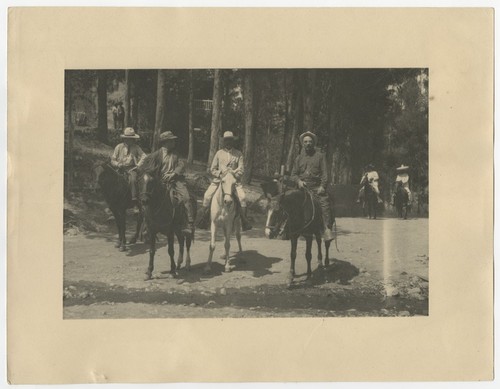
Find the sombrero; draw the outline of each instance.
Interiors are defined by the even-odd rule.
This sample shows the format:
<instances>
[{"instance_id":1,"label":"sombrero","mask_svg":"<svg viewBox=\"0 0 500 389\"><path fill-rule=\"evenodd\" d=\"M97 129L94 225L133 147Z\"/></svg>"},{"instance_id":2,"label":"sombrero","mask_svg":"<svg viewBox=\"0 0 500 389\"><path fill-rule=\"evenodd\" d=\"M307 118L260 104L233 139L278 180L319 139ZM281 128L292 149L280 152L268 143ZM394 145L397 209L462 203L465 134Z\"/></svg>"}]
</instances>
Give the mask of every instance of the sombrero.
<instances>
[{"instance_id":1,"label":"sombrero","mask_svg":"<svg viewBox=\"0 0 500 389\"><path fill-rule=\"evenodd\" d=\"M302 134L301 134L299 138L301 143L303 143L303 139L307 136L311 137L312 138L315 145L317 144L317 136L313 133L309 131L307 131Z\"/></svg>"},{"instance_id":2,"label":"sombrero","mask_svg":"<svg viewBox=\"0 0 500 389\"><path fill-rule=\"evenodd\" d=\"M400 171L404 171L409 169L409 166L407 166L403 164L395 170Z\"/></svg>"},{"instance_id":3,"label":"sombrero","mask_svg":"<svg viewBox=\"0 0 500 389\"><path fill-rule=\"evenodd\" d=\"M128 127L124 129L124 133L121 135L121 138L138 139L141 137L137 134L136 134L134 129L130 127Z\"/></svg>"}]
</instances>

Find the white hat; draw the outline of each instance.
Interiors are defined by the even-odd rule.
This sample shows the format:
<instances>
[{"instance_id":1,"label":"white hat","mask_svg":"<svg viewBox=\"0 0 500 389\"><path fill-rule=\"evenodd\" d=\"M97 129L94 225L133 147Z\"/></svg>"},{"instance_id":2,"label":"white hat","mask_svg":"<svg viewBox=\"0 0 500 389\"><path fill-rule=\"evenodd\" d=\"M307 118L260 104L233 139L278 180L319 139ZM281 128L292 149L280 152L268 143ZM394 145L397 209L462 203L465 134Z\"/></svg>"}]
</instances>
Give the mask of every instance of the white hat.
<instances>
[{"instance_id":1,"label":"white hat","mask_svg":"<svg viewBox=\"0 0 500 389\"><path fill-rule=\"evenodd\" d=\"M128 127L124 129L124 133L121 135L121 138L128 138L135 139L139 139L140 137L139 135L135 133L134 129L130 127Z\"/></svg>"},{"instance_id":2,"label":"white hat","mask_svg":"<svg viewBox=\"0 0 500 389\"><path fill-rule=\"evenodd\" d=\"M303 141L306 136L311 138L313 141L315 146L317 143L317 136L313 133L309 131L307 131L302 134L301 134L299 138L301 143L303 143Z\"/></svg>"},{"instance_id":3,"label":"white hat","mask_svg":"<svg viewBox=\"0 0 500 389\"><path fill-rule=\"evenodd\" d=\"M234 139L234 136L232 132L230 131L225 131L223 135L224 140L225 139L232 138Z\"/></svg>"},{"instance_id":4,"label":"white hat","mask_svg":"<svg viewBox=\"0 0 500 389\"><path fill-rule=\"evenodd\" d=\"M408 170L409 168L409 166L407 166L403 164L395 170L400 171Z\"/></svg>"}]
</instances>

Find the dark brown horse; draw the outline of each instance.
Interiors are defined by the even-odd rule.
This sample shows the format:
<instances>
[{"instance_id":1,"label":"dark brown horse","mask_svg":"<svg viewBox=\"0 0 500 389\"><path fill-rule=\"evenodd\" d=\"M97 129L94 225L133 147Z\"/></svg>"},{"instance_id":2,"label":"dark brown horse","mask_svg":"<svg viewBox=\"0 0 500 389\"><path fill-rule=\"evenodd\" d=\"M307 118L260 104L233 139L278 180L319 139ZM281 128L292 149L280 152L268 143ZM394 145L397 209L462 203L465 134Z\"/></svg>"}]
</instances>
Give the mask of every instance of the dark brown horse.
<instances>
[{"instance_id":1,"label":"dark brown horse","mask_svg":"<svg viewBox=\"0 0 500 389\"><path fill-rule=\"evenodd\" d=\"M146 280L152 279L152 275L154 268L154 259L156 251L157 233L164 234L167 238L168 253L170 258L170 274L175 278L182 264L184 257L184 245L187 252L185 269L189 271L191 262L190 255L190 249L192 241L192 236L185 236L181 231L186 220L186 215L184 206L180 204L176 204L170 192L169 188L165 188L161 183L159 177L145 172L142 170L138 173L140 199L144 212L144 219L149 234L150 250L150 255L148 268L146 272ZM176 235L179 245L179 253L177 265L174 260L175 251L174 246L174 238ZM196 202L192 197L193 207L196 213Z\"/></svg>"},{"instance_id":2,"label":"dark brown horse","mask_svg":"<svg viewBox=\"0 0 500 389\"><path fill-rule=\"evenodd\" d=\"M394 201L395 205L398 215L399 218L404 218L406 221L409 205L409 199L408 192L404 189L402 183L397 181L396 186L396 190L394 198Z\"/></svg>"},{"instance_id":3,"label":"dark brown horse","mask_svg":"<svg viewBox=\"0 0 500 389\"><path fill-rule=\"evenodd\" d=\"M377 219L377 205L378 199L377 194L373 188L367 180L364 181L364 187L363 211L365 216L367 215L371 219Z\"/></svg>"},{"instance_id":4,"label":"dark brown horse","mask_svg":"<svg viewBox=\"0 0 500 389\"><path fill-rule=\"evenodd\" d=\"M290 270L287 276L287 285L290 287L295 276L295 263L297 252L298 237L303 236L306 242L307 280L310 280L312 273L311 265L312 255L311 251L313 239L316 239L318 250L318 254L317 258L319 267L323 268L323 261L321 239L323 224L321 213L321 208L319 202L309 190L300 190L294 189L288 190L282 179L264 183L261 186L267 199L267 207L268 211L265 232L266 236L270 239L276 238L278 236L283 236L290 239L291 243L290 260ZM330 265L329 253L330 241L325 241L325 267Z\"/></svg>"},{"instance_id":5,"label":"dark brown horse","mask_svg":"<svg viewBox=\"0 0 500 389\"><path fill-rule=\"evenodd\" d=\"M95 181L99 186L105 200L115 219L118 230L119 239L115 246L121 251L126 251L126 213L127 209L132 208L133 204L129 187L128 180L125 173L120 173L113 168L109 163L103 163L96 166L93 172ZM140 211L137 215L136 231L134 236L129 243L132 244L136 243L141 231L143 216L141 207Z\"/></svg>"}]
</instances>

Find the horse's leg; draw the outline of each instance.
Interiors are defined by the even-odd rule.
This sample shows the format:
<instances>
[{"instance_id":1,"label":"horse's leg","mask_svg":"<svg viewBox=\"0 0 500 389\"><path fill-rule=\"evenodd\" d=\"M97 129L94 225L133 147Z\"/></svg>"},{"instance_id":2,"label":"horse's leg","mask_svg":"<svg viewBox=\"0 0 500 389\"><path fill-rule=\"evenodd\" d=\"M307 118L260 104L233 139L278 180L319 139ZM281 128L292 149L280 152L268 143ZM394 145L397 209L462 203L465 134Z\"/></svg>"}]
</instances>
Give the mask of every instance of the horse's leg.
<instances>
[{"instance_id":1,"label":"horse's leg","mask_svg":"<svg viewBox=\"0 0 500 389\"><path fill-rule=\"evenodd\" d=\"M330 264L329 254L329 250L331 242L332 241L325 241L325 267L328 267Z\"/></svg>"},{"instance_id":2,"label":"horse's leg","mask_svg":"<svg viewBox=\"0 0 500 389\"><path fill-rule=\"evenodd\" d=\"M204 270L207 272L211 271L211 265L215 248L216 229L216 225L214 221L212 221L211 224L211 239L209 249L209 257L206 265Z\"/></svg>"},{"instance_id":3,"label":"horse's leg","mask_svg":"<svg viewBox=\"0 0 500 389\"><path fill-rule=\"evenodd\" d=\"M177 237L179 248L179 250L177 262L177 269L180 270L184 259L184 246L185 238L183 234L179 232L174 233Z\"/></svg>"},{"instance_id":4,"label":"horse's leg","mask_svg":"<svg viewBox=\"0 0 500 389\"><path fill-rule=\"evenodd\" d=\"M186 263L185 268L188 272L190 269L191 262L190 253L191 241L191 237L186 237Z\"/></svg>"},{"instance_id":5,"label":"horse's leg","mask_svg":"<svg viewBox=\"0 0 500 389\"><path fill-rule=\"evenodd\" d=\"M149 265L146 274L146 281L151 279L152 277L152 273L154 269L154 259L156 248L156 234L151 232L150 230L151 235L150 236L150 252Z\"/></svg>"},{"instance_id":6,"label":"horse's leg","mask_svg":"<svg viewBox=\"0 0 500 389\"><path fill-rule=\"evenodd\" d=\"M120 210L119 213L119 225L120 223L119 232L119 240L120 242L119 251L123 252L126 251L126 210Z\"/></svg>"},{"instance_id":7,"label":"horse's leg","mask_svg":"<svg viewBox=\"0 0 500 389\"><path fill-rule=\"evenodd\" d=\"M171 232L167 234L168 248L168 254L170 258L170 273L174 278L176 275L176 265L174 257L175 255L175 236L173 232Z\"/></svg>"},{"instance_id":8,"label":"horse's leg","mask_svg":"<svg viewBox=\"0 0 500 389\"><path fill-rule=\"evenodd\" d=\"M318 249L318 253L317 257L318 263L318 267L323 267L323 263L322 248L322 240L320 235L316 235L316 237L315 237Z\"/></svg>"},{"instance_id":9,"label":"horse's leg","mask_svg":"<svg viewBox=\"0 0 500 389\"><path fill-rule=\"evenodd\" d=\"M130 240L130 244L135 244L139 238L139 237L142 227L143 213L141 209L140 211L137 215L136 224L136 229L134 237Z\"/></svg>"},{"instance_id":10,"label":"horse's leg","mask_svg":"<svg viewBox=\"0 0 500 389\"><path fill-rule=\"evenodd\" d=\"M235 235L238 245L239 252L240 254L243 250L242 251L241 238L241 219L239 218L237 218L235 222L235 228L234 226L235 231Z\"/></svg>"},{"instance_id":11,"label":"horse's leg","mask_svg":"<svg viewBox=\"0 0 500 389\"><path fill-rule=\"evenodd\" d=\"M313 238L312 236L308 236L307 238L306 236L306 255L305 253L307 264L307 279L308 281L311 277L312 273L311 267L312 253L312 244Z\"/></svg>"},{"instance_id":12,"label":"horse's leg","mask_svg":"<svg viewBox=\"0 0 500 389\"><path fill-rule=\"evenodd\" d=\"M224 225L223 229L225 240L224 244L225 252L225 272L229 272L231 271L230 258L230 242L232 226L229 222L228 225Z\"/></svg>"},{"instance_id":13,"label":"horse's leg","mask_svg":"<svg viewBox=\"0 0 500 389\"><path fill-rule=\"evenodd\" d=\"M373 208L374 212L374 219L377 219L377 211L378 203L378 199L375 195L374 198Z\"/></svg>"},{"instance_id":14,"label":"horse's leg","mask_svg":"<svg viewBox=\"0 0 500 389\"><path fill-rule=\"evenodd\" d=\"M292 285L294 276L295 276L295 261L297 252L297 248L298 236L295 236L291 237L291 242L290 263L290 268L289 273L287 277L287 284L289 288Z\"/></svg>"}]
</instances>

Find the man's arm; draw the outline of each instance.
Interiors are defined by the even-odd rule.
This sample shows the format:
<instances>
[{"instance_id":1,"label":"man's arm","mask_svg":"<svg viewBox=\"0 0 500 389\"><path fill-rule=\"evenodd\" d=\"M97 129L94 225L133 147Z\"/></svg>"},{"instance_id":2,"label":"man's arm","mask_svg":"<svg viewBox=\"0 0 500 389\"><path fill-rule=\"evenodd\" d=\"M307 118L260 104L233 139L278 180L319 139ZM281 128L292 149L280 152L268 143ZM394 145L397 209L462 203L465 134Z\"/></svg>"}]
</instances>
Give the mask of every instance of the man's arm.
<instances>
[{"instance_id":1,"label":"man's arm","mask_svg":"<svg viewBox=\"0 0 500 389\"><path fill-rule=\"evenodd\" d=\"M237 179L241 178L244 173L244 166L243 153L238 159L238 167L234 170L234 174Z\"/></svg>"},{"instance_id":2,"label":"man's arm","mask_svg":"<svg viewBox=\"0 0 500 389\"><path fill-rule=\"evenodd\" d=\"M221 170L219 168L219 161L218 156L219 152L217 152L214 157L211 166L211 170L210 168L211 173L214 177L219 178L221 174Z\"/></svg>"},{"instance_id":3,"label":"man's arm","mask_svg":"<svg viewBox=\"0 0 500 389\"><path fill-rule=\"evenodd\" d=\"M144 160L146 157L146 155L144 151L142 150L140 146L137 146L137 151L136 166L141 166L144 161Z\"/></svg>"},{"instance_id":4,"label":"man's arm","mask_svg":"<svg viewBox=\"0 0 500 389\"><path fill-rule=\"evenodd\" d=\"M175 174L180 176L184 174L185 170L185 165L183 161L176 155L175 157L176 159L176 166L174 170L174 172Z\"/></svg>"},{"instance_id":5,"label":"man's arm","mask_svg":"<svg viewBox=\"0 0 500 389\"><path fill-rule=\"evenodd\" d=\"M327 168L326 159L324 154L322 154L320 160L321 178L320 176L321 182L321 186L325 189L326 189L328 181L328 177Z\"/></svg>"},{"instance_id":6,"label":"man's arm","mask_svg":"<svg viewBox=\"0 0 500 389\"><path fill-rule=\"evenodd\" d=\"M119 153L120 147L120 145L117 145L114 150L113 154L111 158L111 165L114 167L119 167L120 165L119 161L118 160Z\"/></svg>"}]
</instances>

